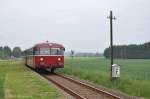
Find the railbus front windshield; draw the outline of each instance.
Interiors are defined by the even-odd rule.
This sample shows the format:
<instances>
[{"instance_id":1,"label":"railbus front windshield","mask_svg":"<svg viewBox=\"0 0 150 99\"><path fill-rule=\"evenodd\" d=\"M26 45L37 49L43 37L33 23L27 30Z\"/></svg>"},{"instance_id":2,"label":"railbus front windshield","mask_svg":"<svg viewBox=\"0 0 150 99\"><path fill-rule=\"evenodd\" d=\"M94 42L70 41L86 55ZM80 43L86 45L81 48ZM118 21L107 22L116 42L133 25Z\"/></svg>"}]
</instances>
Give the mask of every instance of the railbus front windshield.
<instances>
[{"instance_id":1,"label":"railbus front windshield","mask_svg":"<svg viewBox=\"0 0 150 99\"><path fill-rule=\"evenodd\" d=\"M40 48L40 55L50 55L50 48Z\"/></svg>"},{"instance_id":2,"label":"railbus front windshield","mask_svg":"<svg viewBox=\"0 0 150 99\"><path fill-rule=\"evenodd\" d=\"M64 53L64 48L34 48L34 54L37 55L63 55Z\"/></svg>"}]
</instances>

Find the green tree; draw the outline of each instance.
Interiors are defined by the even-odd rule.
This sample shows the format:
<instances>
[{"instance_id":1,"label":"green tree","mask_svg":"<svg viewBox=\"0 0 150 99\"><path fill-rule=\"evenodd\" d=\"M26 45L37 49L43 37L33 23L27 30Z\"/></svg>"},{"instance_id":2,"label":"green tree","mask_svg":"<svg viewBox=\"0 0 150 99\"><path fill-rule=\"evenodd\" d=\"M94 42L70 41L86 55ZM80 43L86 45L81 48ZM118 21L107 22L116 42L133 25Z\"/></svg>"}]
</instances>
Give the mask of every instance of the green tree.
<instances>
[{"instance_id":1,"label":"green tree","mask_svg":"<svg viewBox=\"0 0 150 99\"><path fill-rule=\"evenodd\" d=\"M114 58L121 58L136 59L150 59L150 42L147 42L147 43L136 45L137 44L127 45L118 45L120 46L116 45L118 46L113 46L114 50L113 53L114 51ZM104 56L107 58L111 57L110 56L110 48L106 48L104 51Z\"/></svg>"},{"instance_id":2,"label":"green tree","mask_svg":"<svg viewBox=\"0 0 150 99\"><path fill-rule=\"evenodd\" d=\"M0 59L4 58L3 57L3 47L0 47Z\"/></svg>"},{"instance_id":3,"label":"green tree","mask_svg":"<svg viewBox=\"0 0 150 99\"><path fill-rule=\"evenodd\" d=\"M13 56L17 58L21 57L21 48L19 47L14 47L12 53Z\"/></svg>"},{"instance_id":4,"label":"green tree","mask_svg":"<svg viewBox=\"0 0 150 99\"><path fill-rule=\"evenodd\" d=\"M7 46L4 46L3 51L3 58L6 59L10 58L11 56L11 48Z\"/></svg>"}]
</instances>

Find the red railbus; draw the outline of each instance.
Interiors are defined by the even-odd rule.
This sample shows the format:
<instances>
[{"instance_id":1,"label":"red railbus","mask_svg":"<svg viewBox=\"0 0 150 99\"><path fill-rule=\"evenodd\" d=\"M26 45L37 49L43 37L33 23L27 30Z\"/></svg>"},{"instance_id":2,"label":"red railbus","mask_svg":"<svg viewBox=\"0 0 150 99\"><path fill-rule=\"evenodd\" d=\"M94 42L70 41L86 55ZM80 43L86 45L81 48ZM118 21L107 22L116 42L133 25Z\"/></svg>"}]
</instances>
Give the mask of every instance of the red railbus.
<instances>
[{"instance_id":1,"label":"red railbus","mask_svg":"<svg viewBox=\"0 0 150 99\"><path fill-rule=\"evenodd\" d=\"M57 68L63 68L64 66L64 53L65 49L63 45L55 43L51 43L47 42L45 43L39 43L35 45L31 48L24 51L23 54L23 62L24 64L29 66L33 68L38 70L43 68L44 69L51 69L51 72L55 72L53 71Z\"/></svg>"}]
</instances>

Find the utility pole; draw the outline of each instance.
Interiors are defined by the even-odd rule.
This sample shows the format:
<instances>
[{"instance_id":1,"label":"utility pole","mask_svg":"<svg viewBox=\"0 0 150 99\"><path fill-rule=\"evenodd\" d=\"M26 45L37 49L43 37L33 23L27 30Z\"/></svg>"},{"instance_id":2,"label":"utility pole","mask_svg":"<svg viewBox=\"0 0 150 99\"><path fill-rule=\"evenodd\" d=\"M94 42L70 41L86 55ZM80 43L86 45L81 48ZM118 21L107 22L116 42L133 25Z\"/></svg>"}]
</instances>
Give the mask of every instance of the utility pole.
<instances>
[{"instance_id":1,"label":"utility pole","mask_svg":"<svg viewBox=\"0 0 150 99\"><path fill-rule=\"evenodd\" d=\"M72 49L71 52L71 56L73 60L74 55L74 51Z\"/></svg>"},{"instance_id":2,"label":"utility pole","mask_svg":"<svg viewBox=\"0 0 150 99\"><path fill-rule=\"evenodd\" d=\"M110 54L111 58L110 56L111 64L111 70L110 75L112 80L112 72L113 58L113 20L117 19L115 17L114 15L113 17L113 13L114 12L110 11L110 15L109 15L108 19L110 19Z\"/></svg>"}]
</instances>

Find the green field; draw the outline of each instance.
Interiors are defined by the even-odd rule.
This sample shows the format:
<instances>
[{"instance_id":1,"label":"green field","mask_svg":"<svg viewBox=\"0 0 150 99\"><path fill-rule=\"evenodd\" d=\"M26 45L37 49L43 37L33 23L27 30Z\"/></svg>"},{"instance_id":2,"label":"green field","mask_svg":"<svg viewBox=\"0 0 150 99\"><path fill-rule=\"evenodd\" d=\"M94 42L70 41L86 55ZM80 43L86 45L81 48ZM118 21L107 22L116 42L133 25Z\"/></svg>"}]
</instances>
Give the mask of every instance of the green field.
<instances>
[{"instance_id":1,"label":"green field","mask_svg":"<svg viewBox=\"0 0 150 99\"><path fill-rule=\"evenodd\" d=\"M109 73L110 67L109 60L108 60L101 58L81 58L83 57L71 59L71 58L66 57L68 58L65 58L65 67L64 69L60 69L56 72L59 72L64 73L76 76L82 79L88 80L94 83L99 84L112 89L121 91L126 93L130 95L137 96L145 97L146 99L150 99L150 60L137 59L115 60L115 63L119 64L121 67L121 77L119 81L113 82L110 81L110 71ZM58 92L54 86L41 78L40 76L33 72L28 68L21 64L20 61L0 61L0 99L62 99L62 94Z\"/></svg>"},{"instance_id":2,"label":"green field","mask_svg":"<svg viewBox=\"0 0 150 99\"><path fill-rule=\"evenodd\" d=\"M73 60L70 58L66 57L65 60L65 68L63 69L59 69L58 72L65 73L67 74L76 76L82 79L89 80L94 83L102 85L109 88L121 91L130 95L135 96L145 97L146 99L150 99L150 60L138 59L128 59L122 60L124 59L116 60L115 59L115 63L119 64L121 67L121 77L119 81L113 82L110 81L110 61L102 58L76 58L76 56Z\"/></svg>"},{"instance_id":3,"label":"green field","mask_svg":"<svg viewBox=\"0 0 150 99\"><path fill-rule=\"evenodd\" d=\"M56 87L49 83L40 76L34 72L32 71L28 68L21 64L20 61L0 61L0 99L62 99L62 95L56 89Z\"/></svg>"}]
</instances>

